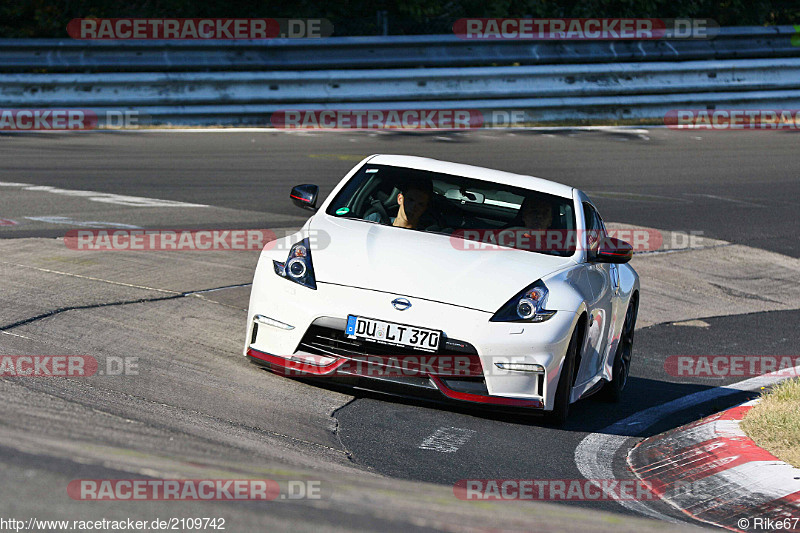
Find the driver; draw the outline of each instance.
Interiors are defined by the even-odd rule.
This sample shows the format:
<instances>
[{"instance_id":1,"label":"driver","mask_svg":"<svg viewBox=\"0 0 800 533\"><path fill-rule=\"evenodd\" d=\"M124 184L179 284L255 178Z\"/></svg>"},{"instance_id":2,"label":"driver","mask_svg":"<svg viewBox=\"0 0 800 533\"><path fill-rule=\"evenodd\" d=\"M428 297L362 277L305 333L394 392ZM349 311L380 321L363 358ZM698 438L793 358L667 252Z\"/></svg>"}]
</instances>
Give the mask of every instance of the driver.
<instances>
[{"instance_id":1,"label":"driver","mask_svg":"<svg viewBox=\"0 0 800 533\"><path fill-rule=\"evenodd\" d=\"M393 226L411 229L418 229L419 219L427 209L433 194L431 181L420 179L414 179L401 182L397 186L400 190L397 196L397 202L399 206L398 215L390 219ZM377 222L383 222L381 215L377 212L366 216L364 220L369 220Z\"/></svg>"}]
</instances>

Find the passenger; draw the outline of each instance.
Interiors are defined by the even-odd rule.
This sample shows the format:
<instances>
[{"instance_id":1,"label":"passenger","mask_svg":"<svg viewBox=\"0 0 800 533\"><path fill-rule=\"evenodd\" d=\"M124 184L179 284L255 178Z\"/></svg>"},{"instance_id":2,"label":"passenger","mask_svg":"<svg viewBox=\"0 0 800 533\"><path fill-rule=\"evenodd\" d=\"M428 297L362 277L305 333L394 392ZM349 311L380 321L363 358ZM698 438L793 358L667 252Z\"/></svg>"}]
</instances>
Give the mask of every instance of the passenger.
<instances>
[{"instance_id":1,"label":"passenger","mask_svg":"<svg viewBox=\"0 0 800 533\"><path fill-rule=\"evenodd\" d=\"M519 216L525 228L536 230L545 230L549 229L552 222L552 208L550 204L538 197L529 196L524 199L519 211Z\"/></svg>"},{"instance_id":2,"label":"passenger","mask_svg":"<svg viewBox=\"0 0 800 533\"><path fill-rule=\"evenodd\" d=\"M506 242L513 242L512 247L546 253L560 250L563 246L563 232L551 230L551 226L553 222L553 209L551 203L537 195L525 196L515 218L501 228L498 240L505 239ZM511 235L503 233L510 230Z\"/></svg>"},{"instance_id":3,"label":"passenger","mask_svg":"<svg viewBox=\"0 0 800 533\"><path fill-rule=\"evenodd\" d=\"M504 225L502 229L508 229L513 228L537 230L549 230L552 223L552 207L549 202L537 196L526 196L523 201L515 217L511 221Z\"/></svg>"}]
</instances>

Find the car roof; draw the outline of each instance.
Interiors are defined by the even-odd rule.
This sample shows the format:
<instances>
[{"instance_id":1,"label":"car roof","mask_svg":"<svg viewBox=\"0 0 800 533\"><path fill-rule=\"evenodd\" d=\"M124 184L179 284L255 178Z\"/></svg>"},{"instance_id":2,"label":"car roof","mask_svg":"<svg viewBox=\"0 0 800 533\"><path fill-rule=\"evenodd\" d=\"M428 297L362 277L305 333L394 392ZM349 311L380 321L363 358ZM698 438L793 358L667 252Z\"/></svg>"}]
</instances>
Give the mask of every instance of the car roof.
<instances>
[{"instance_id":1,"label":"car roof","mask_svg":"<svg viewBox=\"0 0 800 533\"><path fill-rule=\"evenodd\" d=\"M366 164L376 164L408 168L483 180L542 192L571 199L573 198L573 187L548 180L531 176L512 173L481 167L415 156L378 154L371 157Z\"/></svg>"}]
</instances>

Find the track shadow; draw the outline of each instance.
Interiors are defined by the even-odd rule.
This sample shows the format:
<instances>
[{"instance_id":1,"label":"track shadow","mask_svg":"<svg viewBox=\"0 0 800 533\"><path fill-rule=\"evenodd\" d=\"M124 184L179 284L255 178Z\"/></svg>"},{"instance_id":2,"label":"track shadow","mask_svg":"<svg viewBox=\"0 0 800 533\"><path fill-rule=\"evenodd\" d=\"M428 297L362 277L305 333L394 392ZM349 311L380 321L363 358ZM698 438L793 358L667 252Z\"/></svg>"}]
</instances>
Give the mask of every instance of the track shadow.
<instances>
[{"instance_id":1,"label":"track shadow","mask_svg":"<svg viewBox=\"0 0 800 533\"><path fill-rule=\"evenodd\" d=\"M626 427L609 427L640 411L667 403L692 394L716 388L712 385L678 383L631 376L622 403L611 403L603 400L601 394L594 395L572 404L568 421L557 430L584 433L607 433L635 437L646 437L699 419L756 397L758 392L741 392L710 400L652 420L652 424L645 423ZM390 404L398 404L521 426L554 428L554 427L540 411L523 409L500 409L442 399L417 396L410 392L373 390L325 379L303 378L291 378L310 385L352 396L356 399L369 399Z\"/></svg>"}]
</instances>

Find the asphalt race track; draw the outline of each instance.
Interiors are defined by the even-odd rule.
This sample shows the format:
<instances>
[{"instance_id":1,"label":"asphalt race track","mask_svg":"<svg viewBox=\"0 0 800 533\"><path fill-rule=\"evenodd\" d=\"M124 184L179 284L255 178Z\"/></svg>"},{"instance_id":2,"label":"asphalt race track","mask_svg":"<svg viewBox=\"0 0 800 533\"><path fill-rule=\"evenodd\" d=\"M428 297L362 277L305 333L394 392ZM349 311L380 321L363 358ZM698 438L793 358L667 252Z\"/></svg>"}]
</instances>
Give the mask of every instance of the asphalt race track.
<instances>
[{"instance_id":1,"label":"asphalt race track","mask_svg":"<svg viewBox=\"0 0 800 533\"><path fill-rule=\"evenodd\" d=\"M302 220L302 215L286 198L288 189L299 181L319 184L324 195L360 158L373 153L412 154L530 174L574 185L592 193L606 220L677 230L700 230L712 237L800 257L800 219L796 215L800 162L795 156L798 135L790 131L731 131L695 132L689 131L612 129L601 131L548 130L500 132L434 133L372 132L297 133L273 132L244 133L78 132L71 134L33 133L0 135L3 157L3 180L158 198L260 213L260 222L276 228ZM252 223L250 218L232 213L230 219L207 221ZM27 237L41 235L20 227ZM35 204L44 212L47 204Z\"/></svg>"},{"instance_id":2,"label":"asphalt race track","mask_svg":"<svg viewBox=\"0 0 800 533\"><path fill-rule=\"evenodd\" d=\"M670 376L663 365L670 355L798 355L800 309L800 158L796 157L798 137L790 132L703 132L612 128L595 130L477 131L465 133L338 133L128 131L0 135L0 355L87 354L100 361L135 359L136 373L75 378L0 377L0 497L12 516L66 519L138 516L144 518L226 516L230 530L427 530L544 529L630 531L693 528L682 514L661 502L648 502L645 509L612 501L462 503L453 496L452 484L469 478L580 479L595 467L585 444L611 437L620 440L607 463L614 478L630 479L624 456L637 439L696 419L754 396L757 391L737 391L655 417L620 430L618 421L682 397L742 381L741 377L705 379ZM269 228L280 232L299 227L306 218L287 198L291 185L316 182L325 195L357 161L372 153L413 154L530 174L581 187L593 197L606 221L702 236L701 247L635 256L633 264L642 277L642 303L631 377L623 404L608 404L592 397L575 404L565 428L551 428L537 418L429 402L277 377L250 364L242 356L249 287L258 252L92 252L69 250L60 238L72 228ZM321 480L322 499L272 502L89 502L72 500L65 490L70 480L116 478L238 478ZM421 444L439 431L465 435L455 451L424 449ZM109 193L103 202L73 191ZM642 515L670 521L649 523Z\"/></svg>"}]
</instances>

